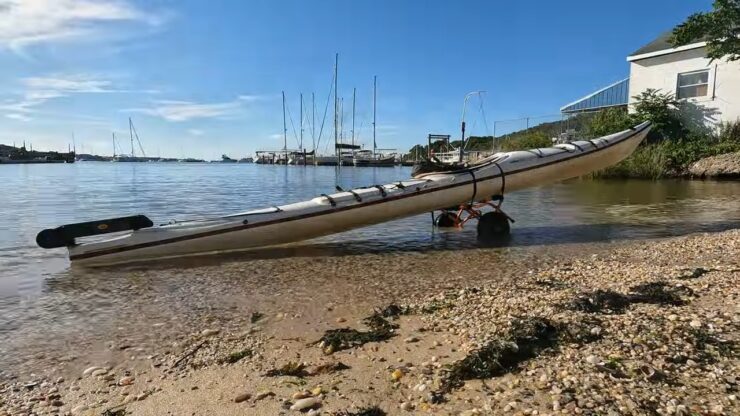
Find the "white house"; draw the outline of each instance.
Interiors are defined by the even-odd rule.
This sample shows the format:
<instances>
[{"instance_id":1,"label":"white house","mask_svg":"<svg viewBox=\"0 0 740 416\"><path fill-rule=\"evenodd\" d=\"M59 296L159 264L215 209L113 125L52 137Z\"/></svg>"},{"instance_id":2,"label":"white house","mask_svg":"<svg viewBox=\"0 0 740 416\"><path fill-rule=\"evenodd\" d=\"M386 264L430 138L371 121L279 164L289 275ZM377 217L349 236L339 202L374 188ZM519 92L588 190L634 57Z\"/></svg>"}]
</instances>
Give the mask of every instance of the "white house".
<instances>
[{"instance_id":1,"label":"white house","mask_svg":"<svg viewBox=\"0 0 740 416\"><path fill-rule=\"evenodd\" d=\"M630 77L617 82L566 105L561 108L562 114L572 114L597 110L609 107L624 106L635 103L635 96L650 88L673 94L678 99L686 100L690 104L695 104L695 108L704 119L705 125L740 120L740 61L729 62L725 60L710 61L706 56L706 42L698 42L675 48L668 42L672 32L667 32L627 57L630 67Z\"/></svg>"},{"instance_id":2,"label":"white house","mask_svg":"<svg viewBox=\"0 0 740 416\"><path fill-rule=\"evenodd\" d=\"M725 59L712 61L706 57L706 42L698 42L674 48L668 41L672 33L668 32L628 56L627 60L630 64L629 99L630 105L635 101L634 97L649 88L674 94L676 98L686 100L704 109L707 122L716 123L723 121L736 121L740 119L740 61L729 62Z\"/></svg>"}]
</instances>

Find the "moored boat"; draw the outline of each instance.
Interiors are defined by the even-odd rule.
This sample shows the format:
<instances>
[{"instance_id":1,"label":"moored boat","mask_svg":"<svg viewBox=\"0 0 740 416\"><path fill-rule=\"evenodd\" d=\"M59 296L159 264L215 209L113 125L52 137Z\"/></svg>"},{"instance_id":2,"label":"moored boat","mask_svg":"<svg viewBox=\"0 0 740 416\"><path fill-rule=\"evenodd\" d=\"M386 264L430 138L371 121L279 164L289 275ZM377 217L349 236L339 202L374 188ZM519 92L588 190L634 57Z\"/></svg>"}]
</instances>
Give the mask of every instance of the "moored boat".
<instances>
[{"instance_id":1,"label":"moored boat","mask_svg":"<svg viewBox=\"0 0 740 416\"><path fill-rule=\"evenodd\" d=\"M503 193L584 175L617 163L630 155L650 130L650 122L645 122L629 130L595 139L555 145L551 147L494 154L474 164L449 171L426 172L407 180L384 185L375 185L322 195L307 201L259 209L211 219L174 222L155 227L148 218L141 216L67 225L43 231L37 236L37 243L44 248L67 247L71 261L78 264L94 266L207 253L240 250L294 242L477 201L488 200Z\"/></svg>"}]
</instances>

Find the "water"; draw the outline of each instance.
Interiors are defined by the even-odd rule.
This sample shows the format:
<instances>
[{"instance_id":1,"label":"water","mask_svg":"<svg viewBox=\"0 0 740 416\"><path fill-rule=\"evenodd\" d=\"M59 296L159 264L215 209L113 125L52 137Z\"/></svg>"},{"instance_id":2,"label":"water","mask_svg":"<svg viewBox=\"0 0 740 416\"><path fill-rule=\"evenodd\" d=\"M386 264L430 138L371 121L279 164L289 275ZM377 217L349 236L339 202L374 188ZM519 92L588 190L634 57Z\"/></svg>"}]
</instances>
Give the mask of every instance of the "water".
<instances>
[{"instance_id":1,"label":"water","mask_svg":"<svg viewBox=\"0 0 740 416\"><path fill-rule=\"evenodd\" d=\"M0 181L4 184L0 241L0 299L33 297L43 292L45 279L70 272L65 249L45 250L36 247L34 241L37 231L66 223L143 213L159 224L174 219L219 215L311 198L322 193L331 193L336 183L344 188L387 183L409 177L410 168L353 168L309 167L238 164L129 163L84 162L71 165L0 165ZM510 246L575 243L656 237L733 228L740 224L740 182L724 182L667 180L661 181L604 181L577 180L566 183L508 194L503 208L516 220ZM434 231L430 215L421 215L298 244L288 252L274 251L274 255L300 255L301 250L322 250L327 253L451 250L477 246L474 222L462 231Z\"/></svg>"},{"instance_id":2,"label":"water","mask_svg":"<svg viewBox=\"0 0 740 416\"><path fill-rule=\"evenodd\" d=\"M42 250L33 243L38 230L66 223L143 213L159 224L174 219L219 215L301 200L332 191L337 183L344 188L387 183L409 177L409 168L349 168L282 166L239 164L123 163L86 162L69 165L0 165L2 219L0 223L0 375L49 371L66 362L73 372L91 362L126 362L130 358L107 347L112 342L141 346L149 354L207 326L244 330L239 325L255 310L269 315L289 310L314 323L326 318L324 305L331 303L339 316L359 315L383 302L494 278L513 277L545 256L564 258L591 243L642 239L740 227L740 183L703 181L606 181L576 180L506 195L504 210L516 220L510 241L479 256L474 222L462 230L434 230L429 213L279 248L225 256L200 257L137 268L85 269L70 266L65 249ZM482 273L470 273L477 259L485 263ZM152 331L152 323L166 324Z\"/></svg>"}]
</instances>

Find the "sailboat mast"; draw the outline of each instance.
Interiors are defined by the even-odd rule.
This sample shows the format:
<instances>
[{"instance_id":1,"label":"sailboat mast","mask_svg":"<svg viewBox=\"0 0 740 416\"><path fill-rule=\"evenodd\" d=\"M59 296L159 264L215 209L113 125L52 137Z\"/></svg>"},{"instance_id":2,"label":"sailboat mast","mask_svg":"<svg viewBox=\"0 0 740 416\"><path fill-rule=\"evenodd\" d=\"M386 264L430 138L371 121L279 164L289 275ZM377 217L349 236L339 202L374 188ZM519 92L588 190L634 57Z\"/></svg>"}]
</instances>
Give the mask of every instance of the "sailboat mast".
<instances>
[{"instance_id":1,"label":"sailboat mast","mask_svg":"<svg viewBox=\"0 0 740 416\"><path fill-rule=\"evenodd\" d=\"M312 92L312 122L311 126L312 142L313 147L312 149L314 153L314 157L316 156L315 153L316 148L315 135L315 93Z\"/></svg>"},{"instance_id":2,"label":"sailboat mast","mask_svg":"<svg viewBox=\"0 0 740 416\"><path fill-rule=\"evenodd\" d=\"M303 124L303 95L304 94L300 93L300 139L299 150L303 150L303 131L304 133Z\"/></svg>"},{"instance_id":3,"label":"sailboat mast","mask_svg":"<svg viewBox=\"0 0 740 416\"><path fill-rule=\"evenodd\" d=\"M374 76L373 91L373 157L375 157L376 150L377 146L376 141L376 92L377 76Z\"/></svg>"},{"instance_id":4,"label":"sailboat mast","mask_svg":"<svg viewBox=\"0 0 740 416\"><path fill-rule=\"evenodd\" d=\"M356 94L356 88L353 88L353 92L352 111L352 154L354 158L355 148L354 150L355 140L355 126Z\"/></svg>"},{"instance_id":5,"label":"sailboat mast","mask_svg":"<svg viewBox=\"0 0 740 416\"><path fill-rule=\"evenodd\" d=\"M283 149L285 153L286 159L287 162L287 127L286 120L285 99L285 94L283 90L282 92L282 105L283 113L284 135L284 145Z\"/></svg>"},{"instance_id":6,"label":"sailboat mast","mask_svg":"<svg viewBox=\"0 0 740 416\"><path fill-rule=\"evenodd\" d=\"M334 81L334 125L335 147L335 154L337 157L337 162L339 162L338 147L337 149L338 139L338 105L337 92L338 78L337 80L338 74L338 52L335 56Z\"/></svg>"},{"instance_id":7,"label":"sailboat mast","mask_svg":"<svg viewBox=\"0 0 740 416\"><path fill-rule=\"evenodd\" d=\"M131 145L131 156L132 158L135 156L134 151L133 134L133 130L131 118L129 116L130 139Z\"/></svg>"},{"instance_id":8,"label":"sailboat mast","mask_svg":"<svg viewBox=\"0 0 740 416\"><path fill-rule=\"evenodd\" d=\"M112 132L112 136L113 152L113 158L117 157L116 156L116 145L115 136L115 132Z\"/></svg>"}]
</instances>

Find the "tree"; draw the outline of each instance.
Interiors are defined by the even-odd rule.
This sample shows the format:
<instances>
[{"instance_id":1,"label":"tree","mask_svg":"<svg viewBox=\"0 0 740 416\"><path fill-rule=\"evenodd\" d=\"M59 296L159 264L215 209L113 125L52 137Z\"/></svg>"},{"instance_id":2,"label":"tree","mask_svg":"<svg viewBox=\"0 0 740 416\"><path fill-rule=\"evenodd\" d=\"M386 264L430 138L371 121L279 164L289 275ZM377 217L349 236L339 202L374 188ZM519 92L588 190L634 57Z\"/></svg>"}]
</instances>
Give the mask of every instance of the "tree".
<instances>
[{"instance_id":1,"label":"tree","mask_svg":"<svg viewBox=\"0 0 740 416\"><path fill-rule=\"evenodd\" d=\"M703 40L707 40L707 57L713 60L725 58L729 61L740 60L740 0L715 0L713 4L713 10L705 13L697 13L689 16L685 22L674 28L670 41L675 47Z\"/></svg>"}]
</instances>

